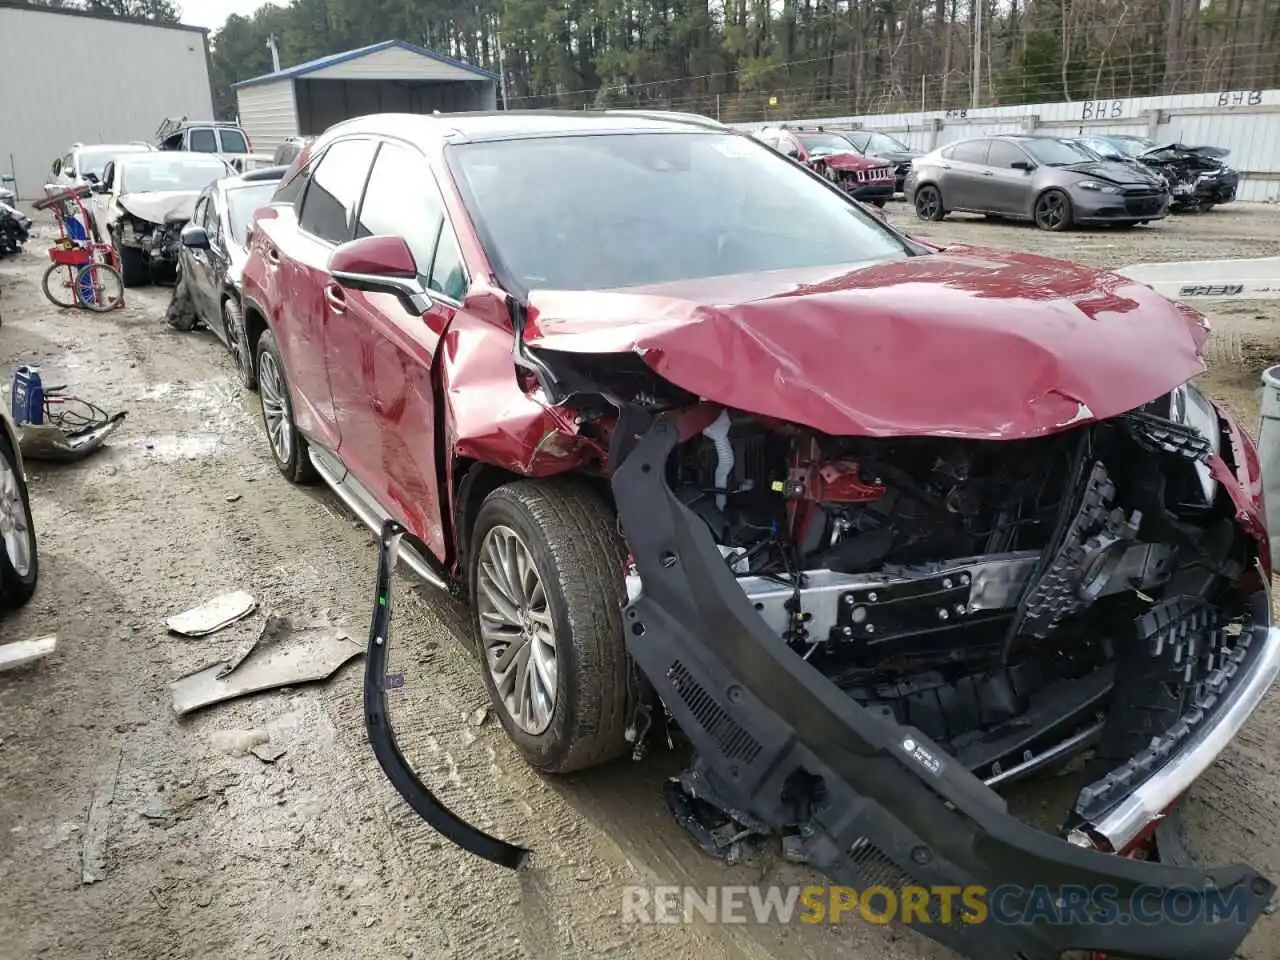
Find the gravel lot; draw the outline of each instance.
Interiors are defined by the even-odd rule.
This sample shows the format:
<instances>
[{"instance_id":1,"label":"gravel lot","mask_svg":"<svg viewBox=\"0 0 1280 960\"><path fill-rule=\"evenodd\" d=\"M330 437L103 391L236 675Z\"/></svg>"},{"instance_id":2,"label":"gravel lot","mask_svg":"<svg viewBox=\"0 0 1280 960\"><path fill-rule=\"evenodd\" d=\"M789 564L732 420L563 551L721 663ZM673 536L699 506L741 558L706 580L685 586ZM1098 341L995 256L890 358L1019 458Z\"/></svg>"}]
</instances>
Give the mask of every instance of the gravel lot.
<instances>
[{"instance_id":1,"label":"gravel lot","mask_svg":"<svg viewBox=\"0 0 1280 960\"><path fill-rule=\"evenodd\" d=\"M255 396L238 389L226 351L209 335L175 333L162 322L167 289L131 290L127 309L104 317L55 310L38 291L46 243L38 236L21 259L0 262L0 370L35 361L53 382L128 418L108 449L77 465L29 467L42 566L41 588L28 608L0 624L0 642L58 633L58 653L33 668L0 678L0 958L374 958L586 956L907 960L950 956L921 938L853 922L841 926L639 926L622 922L620 887L633 883L790 883L812 878L780 862L729 869L700 855L667 813L659 789L679 760L664 754L561 780L542 780L523 766L493 720L476 726L468 719L485 701L475 662L460 645L465 614L445 599L399 585L396 637L414 639L421 654L415 680L405 688L414 722L401 736L425 752L442 797L466 817L537 850L532 867L515 876L460 853L419 823L384 780L365 742L360 707L361 662L356 659L327 684L260 695L177 721L167 689L174 678L230 652L260 629L263 613L207 639L168 636L163 618L228 590L247 589L273 612L337 623L360 641L368 628L375 560L372 540L329 494L294 489L274 470L261 432ZM1042 252L1107 267L1139 261L1280 255L1280 210L1240 204L1127 232L1044 234L1028 227L956 217L939 224L920 224L897 204L889 216L923 238ZM1277 692L1193 793L1185 809L1191 849L1204 860L1244 858L1280 878L1280 696ZM1258 372L1280 358L1280 303L1254 303L1211 314L1215 329L1204 386L1254 425ZM1038 820L1064 810L1071 789L1060 782L1032 785L1013 797L1017 809ZM1269 916L1257 927L1243 954L1252 960L1280 959L1280 922ZM262 730L287 751L272 764L242 752L245 739ZM83 884L84 857L104 868L98 882Z\"/></svg>"}]
</instances>

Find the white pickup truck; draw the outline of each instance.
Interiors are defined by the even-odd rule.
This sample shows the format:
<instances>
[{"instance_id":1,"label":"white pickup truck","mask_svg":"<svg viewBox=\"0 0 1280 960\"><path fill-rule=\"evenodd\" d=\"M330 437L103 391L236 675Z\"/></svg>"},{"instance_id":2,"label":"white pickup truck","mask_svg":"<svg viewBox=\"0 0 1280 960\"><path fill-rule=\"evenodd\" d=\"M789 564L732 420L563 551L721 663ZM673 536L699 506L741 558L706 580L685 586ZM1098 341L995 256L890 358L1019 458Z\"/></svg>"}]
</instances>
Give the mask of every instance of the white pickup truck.
<instances>
[{"instance_id":1,"label":"white pickup truck","mask_svg":"<svg viewBox=\"0 0 1280 960\"><path fill-rule=\"evenodd\" d=\"M239 125L230 122L216 121L192 121L183 117L165 119L155 133L155 146L162 151L185 151L216 154L231 164L240 173L272 164L271 156L263 154L254 154L249 136Z\"/></svg>"}]
</instances>

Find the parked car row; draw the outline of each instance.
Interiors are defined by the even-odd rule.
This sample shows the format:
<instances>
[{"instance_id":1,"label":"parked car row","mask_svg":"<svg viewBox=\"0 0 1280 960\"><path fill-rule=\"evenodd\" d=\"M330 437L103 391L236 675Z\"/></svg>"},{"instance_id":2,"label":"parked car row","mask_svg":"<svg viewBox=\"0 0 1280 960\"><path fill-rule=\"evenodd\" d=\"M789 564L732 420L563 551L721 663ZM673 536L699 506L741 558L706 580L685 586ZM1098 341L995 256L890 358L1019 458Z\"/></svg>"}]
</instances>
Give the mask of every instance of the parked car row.
<instances>
[{"instance_id":1,"label":"parked car row","mask_svg":"<svg viewBox=\"0 0 1280 960\"><path fill-rule=\"evenodd\" d=\"M858 882L873 850L876 875L930 868L930 882L998 886L1010 861L1044 881L1163 890L1199 885L1207 871L1107 853L1132 851L1238 730L1280 670L1280 641L1265 593L1271 562L1258 494L1258 454L1247 434L1192 385L1206 331L1186 311L1132 280L1047 258L990 250L954 255L905 236L860 205L845 148L812 130L753 139L700 119L617 113L510 113L466 117L372 116L340 123L302 149L246 232L236 232L234 190L266 190L228 180L210 190L185 234L184 273L229 235L225 275L245 256L234 295L211 262L194 298L208 324L234 296L242 378L256 380L267 447L290 482L324 481L380 538L382 572L399 556L424 579L470 600L482 681L503 726L529 764L551 773L578 770L634 753L648 731L682 731L690 765L667 799L699 838L787 830L795 853L843 884ZM1068 200L1062 218L1157 217L1168 200L1156 177L1034 138L1005 137L913 164L961 176L907 183L914 203L933 189L943 215L955 201L1037 217L1024 184L1039 181ZM972 957L1055 956L1072 948L1227 960L1264 910L1274 886L1245 866L1209 871L1239 910L1214 922L1144 918L1138 949L1126 923L923 924L914 928ZM1086 785L1055 837L1017 822L993 790L1091 749ZM371 738L396 787L429 819L442 808L385 734L386 706L365 702ZM501 863L515 849L443 813L452 839ZM389 643L390 578L380 573L374 624L379 650ZM367 696L392 688L371 654ZM946 382L946 392L902 389L924 380Z\"/></svg>"}]
</instances>

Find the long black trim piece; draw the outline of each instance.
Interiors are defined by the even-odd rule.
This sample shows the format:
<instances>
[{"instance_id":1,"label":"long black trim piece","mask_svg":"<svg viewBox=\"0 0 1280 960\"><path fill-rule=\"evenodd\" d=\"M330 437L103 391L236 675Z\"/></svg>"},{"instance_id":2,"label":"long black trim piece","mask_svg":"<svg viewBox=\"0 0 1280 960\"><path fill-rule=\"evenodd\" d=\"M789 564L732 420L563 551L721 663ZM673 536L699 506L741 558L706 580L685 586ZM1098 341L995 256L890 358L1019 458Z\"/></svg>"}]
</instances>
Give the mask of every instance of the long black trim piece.
<instances>
[{"instance_id":1,"label":"long black trim piece","mask_svg":"<svg viewBox=\"0 0 1280 960\"><path fill-rule=\"evenodd\" d=\"M402 539L424 556L431 556L427 545L394 520L387 520L381 528L375 602L367 651L363 692L366 730L375 755L384 772L397 791L420 817L449 840L465 850L500 866L517 870L531 852L485 833L454 814L423 784L401 753L388 717L386 690L390 685L386 671L390 639L389 630L392 617L391 580Z\"/></svg>"},{"instance_id":2,"label":"long black trim piece","mask_svg":"<svg viewBox=\"0 0 1280 960\"><path fill-rule=\"evenodd\" d=\"M1066 950L1089 950L1153 960L1229 960L1268 904L1276 887L1246 864L1194 869L1125 858L1076 846L1016 820L998 795L919 731L871 714L773 635L724 562L705 524L675 497L666 481L666 464L680 437L674 415L656 417L612 475L613 497L644 588L625 611L627 648L713 775L717 794L729 806L780 830L796 817L787 786L820 779L823 791L807 821L807 861L837 882L861 889L890 880L899 887L959 887L1016 891L1000 905L1025 908L1034 891L1047 889L1056 900L1075 898L1078 890L1109 891L1118 909L1112 923L1026 913L1020 923L914 922L912 928L968 956L985 960L1057 960ZM1232 914L1182 923L1165 913L1151 923L1149 898L1172 895L1212 903L1207 891L1238 908Z\"/></svg>"}]
</instances>

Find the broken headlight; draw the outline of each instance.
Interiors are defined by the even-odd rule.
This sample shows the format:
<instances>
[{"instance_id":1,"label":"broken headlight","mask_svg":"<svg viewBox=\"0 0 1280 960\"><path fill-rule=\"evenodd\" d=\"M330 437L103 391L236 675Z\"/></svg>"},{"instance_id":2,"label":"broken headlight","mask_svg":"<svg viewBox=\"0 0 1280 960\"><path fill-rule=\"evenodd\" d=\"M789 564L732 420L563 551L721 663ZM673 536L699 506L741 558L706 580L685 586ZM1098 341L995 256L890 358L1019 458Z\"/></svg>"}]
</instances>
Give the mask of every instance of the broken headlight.
<instances>
[{"instance_id":1,"label":"broken headlight","mask_svg":"<svg viewBox=\"0 0 1280 960\"><path fill-rule=\"evenodd\" d=\"M1221 426L1216 408L1198 389L1188 382L1177 388L1170 395L1170 407L1169 418L1179 424L1193 428L1207 440L1213 453L1219 453L1221 441ZM1212 476L1207 465L1202 460L1196 462L1195 467L1206 502L1212 504L1216 493L1217 482Z\"/></svg>"}]
</instances>

